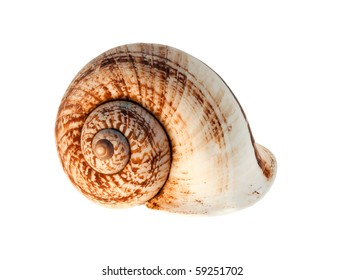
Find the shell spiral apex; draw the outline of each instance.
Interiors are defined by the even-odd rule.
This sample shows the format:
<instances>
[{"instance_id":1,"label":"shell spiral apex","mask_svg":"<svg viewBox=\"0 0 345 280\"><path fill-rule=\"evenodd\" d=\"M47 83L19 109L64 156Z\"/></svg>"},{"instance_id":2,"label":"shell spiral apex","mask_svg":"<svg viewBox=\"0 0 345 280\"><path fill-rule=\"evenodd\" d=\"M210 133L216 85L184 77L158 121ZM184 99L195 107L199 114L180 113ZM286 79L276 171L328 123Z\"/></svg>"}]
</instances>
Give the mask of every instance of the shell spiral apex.
<instances>
[{"instance_id":1,"label":"shell spiral apex","mask_svg":"<svg viewBox=\"0 0 345 280\"><path fill-rule=\"evenodd\" d=\"M55 135L58 154L64 170L75 187L88 198L102 205L117 208L122 208L144 204L150 208L188 214L215 214L228 212L249 206L257 201L269 190L276 173L276 160L270 151L255 142L242 108L229 88L215 72L196 58L174 48L162 45L138 43L117 47L102 54L87 64L77 75L71 83L62 100L58 111L55 128Z\"/></svg>"}]
</instances>

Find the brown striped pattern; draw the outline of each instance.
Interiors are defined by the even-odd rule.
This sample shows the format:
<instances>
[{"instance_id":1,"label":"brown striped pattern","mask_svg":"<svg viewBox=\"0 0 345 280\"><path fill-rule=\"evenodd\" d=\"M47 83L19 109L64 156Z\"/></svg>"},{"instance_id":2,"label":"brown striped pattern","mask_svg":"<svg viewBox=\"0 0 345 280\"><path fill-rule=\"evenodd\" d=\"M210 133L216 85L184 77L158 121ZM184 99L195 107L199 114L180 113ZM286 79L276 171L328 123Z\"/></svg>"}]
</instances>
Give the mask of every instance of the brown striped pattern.
<instances>
[{"instance_id":1,"label":"brown striped pattern","mask_svg":"<svg viewBox=\"0 0 345 280\"><path fill-rule=\"evenodd\" d=\"M94 193L100 188L107 188L111 195L112 200L118 204L122 201L126 201L126 204L131 205L144 203L155 195L161 188L164 184L168 176L171 162L169 141L164 130L155 117L148 112L139 105L128 101L117 100L105 103L96 108L88 117L83 126L81 138L81 147L85 158L89 165L82 166L82 169L93 175L84 178L78 185L84 185ZM111 141L114 147L114 154L111 158L104 160L99 159L95 156L92 148L92 144L95 140L95 136ZM93 180L97 176L102 178L102 185L95 184ZM122 142L127 140L130 150L126 150L126 142ZM131 198L127 198L129 193ZM136 197L131 196L135 193Z\"/></svg>"}]
</instances>

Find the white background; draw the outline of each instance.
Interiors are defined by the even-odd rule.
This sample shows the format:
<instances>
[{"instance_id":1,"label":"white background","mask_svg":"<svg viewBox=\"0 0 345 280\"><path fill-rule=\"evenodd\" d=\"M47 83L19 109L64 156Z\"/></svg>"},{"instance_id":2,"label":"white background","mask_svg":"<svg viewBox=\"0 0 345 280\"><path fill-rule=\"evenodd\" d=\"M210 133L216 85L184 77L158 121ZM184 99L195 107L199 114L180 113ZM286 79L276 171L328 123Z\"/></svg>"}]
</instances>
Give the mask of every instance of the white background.
<instances>
[{"instance_id":1,"label":"white background","mask_svg":"<svg viewBox=\"0 0 345 280\"><path fill-rule=\"evenodd\" d=\"M0 208L0 279L135 279L131 277L106 277L101 275L101 270L108 265L114 268L125 266L129 268L153 267L193 269L197 266L244 266L244 277L219 276L197 277L190 273L188 277L166 277L166 279L345 279L345 234L344 225L345 203L344 161L345 155L344 111L345 79L345 9L340 1L176 1L2 1L0 5L1 121L0 153L1 171ZM169 214L138 207L126 210L114 210L103 208L87 200L75 190L63 171L57 156L54 137L54 123L60 101L71 80L86 63L104 51L119 45L137 42L148 42L166 44L180 49L200 59L214 69L229 85L245 110L256 140L270 149L276 156L278 163L278 173L273 187L263 200L249 208L229 215L213 217L192 217ZM148 277L136 277L136 279L153 279Z\"/></svg>"}]
</instances>

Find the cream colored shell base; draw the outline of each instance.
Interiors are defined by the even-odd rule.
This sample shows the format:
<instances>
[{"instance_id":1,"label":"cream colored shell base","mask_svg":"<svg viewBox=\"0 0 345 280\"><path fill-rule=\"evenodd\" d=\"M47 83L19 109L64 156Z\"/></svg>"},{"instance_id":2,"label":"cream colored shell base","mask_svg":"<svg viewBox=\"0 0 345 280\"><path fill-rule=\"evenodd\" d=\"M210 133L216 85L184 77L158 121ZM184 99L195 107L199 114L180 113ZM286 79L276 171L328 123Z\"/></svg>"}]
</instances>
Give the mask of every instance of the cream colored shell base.
<instances>
[{"instance_id":1,"label":"cream colored shell base","mask_svg":"<svg viewBox=\"0 0 345 280\"><path fill-rule=\"evenodd\" d=\"M102 205L117 208L146 204L150 208L188 214L216 214L228 212L250 206L261 198L270 188L276 173L276 160L270 151L254 142L247 120L241 107L229 88L215 72L199 60L177 49L162 45L141 43L121 46L105 52L86 65L73 80L61 102L56 121L56 140L59 156L64 169L74 186L88 198Z\"/></svg>"}]
</instances>

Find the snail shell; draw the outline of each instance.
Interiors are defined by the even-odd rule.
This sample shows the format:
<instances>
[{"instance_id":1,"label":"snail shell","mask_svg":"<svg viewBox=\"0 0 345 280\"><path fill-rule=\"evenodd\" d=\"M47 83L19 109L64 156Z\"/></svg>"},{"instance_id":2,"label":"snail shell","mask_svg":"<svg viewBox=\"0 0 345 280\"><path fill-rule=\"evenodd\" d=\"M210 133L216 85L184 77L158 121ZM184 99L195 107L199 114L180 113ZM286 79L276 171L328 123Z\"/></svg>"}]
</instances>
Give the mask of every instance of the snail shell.
<instances>
[{"instance_id":1,"label":"snail shell","mask_svg":"<svg viewBox=\"0 0 345 280\"><path fill-rule=\"evenodd\" d=\"M246 207L254 203L265 194L273 182L276 171L276 161L271 152L262 146L255 143L244 113L233 93L219 76L201 61L177 49L163 45L139 43L117 47L102 54L86 65L73 80L62 99L57 116L55 133L58 152L64 170L76 188L90 199L105 206L120 208L144 204L150 208L190 214L222 213Z\"/></svg>"}]
</instances>

